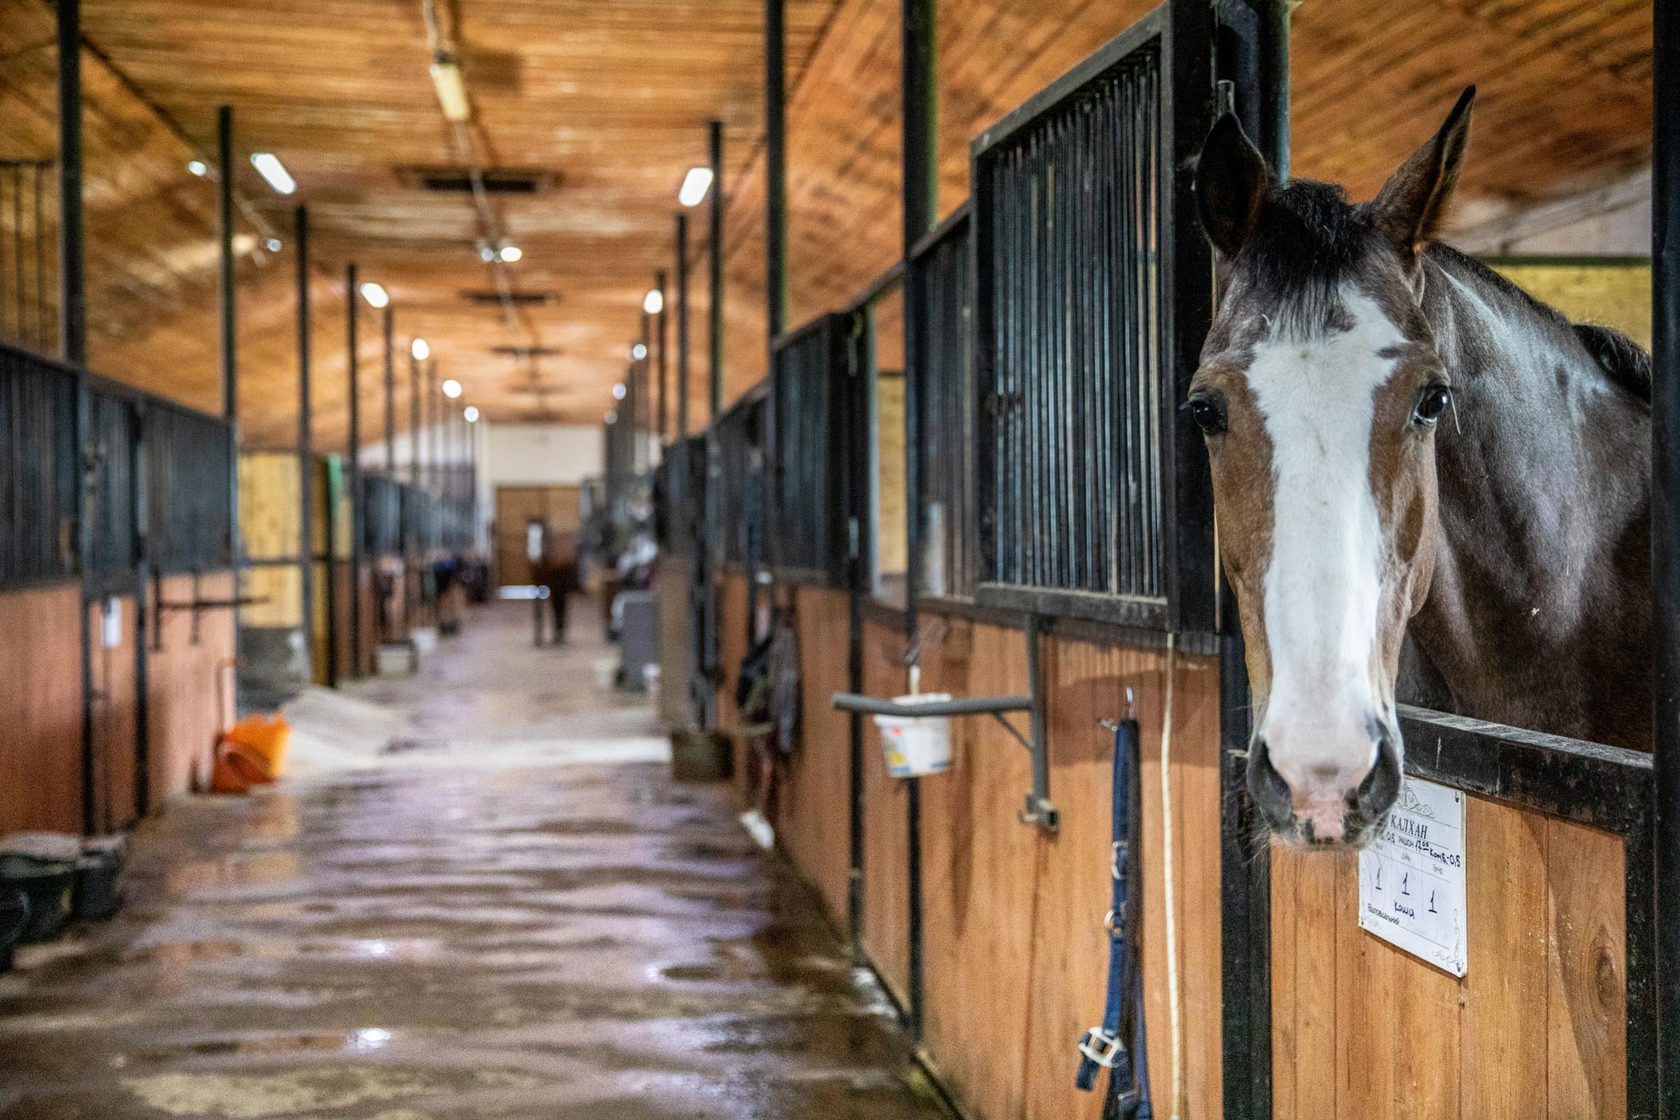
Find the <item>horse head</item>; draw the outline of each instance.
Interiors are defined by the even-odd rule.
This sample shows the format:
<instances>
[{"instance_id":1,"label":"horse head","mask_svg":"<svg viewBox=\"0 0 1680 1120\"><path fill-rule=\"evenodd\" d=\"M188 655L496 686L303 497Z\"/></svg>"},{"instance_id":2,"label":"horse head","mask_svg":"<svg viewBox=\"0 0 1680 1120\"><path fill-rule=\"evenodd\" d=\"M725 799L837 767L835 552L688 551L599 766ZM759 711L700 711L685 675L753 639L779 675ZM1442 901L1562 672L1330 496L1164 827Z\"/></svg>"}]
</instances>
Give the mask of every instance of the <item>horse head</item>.
<instances>
[{"instance_id":1,"label":"horse head","mask_svg":"<svg viewBox=\"0 0 1680 1120\"><path fill-rule=\"evenodd\" d=\"M1405 629L1429 593L1438 531L1435 430L1452 406L1452 388L1419 304L1425 278L1420 253L1440 220L1454 186L1468 133L1473 88L1465 91L1437 134L1406 161L1371 202L1350 204L1341 188L1307 180L1280 185L1230 114L1220 119L1205 142L1195 177L1201 221L1219 256L1221 299L1185 407L1204 435L1210 459L1220 560L1236 594L1254 703L1254 733L1248 764L1248 789L1272 833L1297 843L1358 846L1366 842L1400 794L1403 746L1396 713L1395 686Z\"/></svg>"}]
</instances>

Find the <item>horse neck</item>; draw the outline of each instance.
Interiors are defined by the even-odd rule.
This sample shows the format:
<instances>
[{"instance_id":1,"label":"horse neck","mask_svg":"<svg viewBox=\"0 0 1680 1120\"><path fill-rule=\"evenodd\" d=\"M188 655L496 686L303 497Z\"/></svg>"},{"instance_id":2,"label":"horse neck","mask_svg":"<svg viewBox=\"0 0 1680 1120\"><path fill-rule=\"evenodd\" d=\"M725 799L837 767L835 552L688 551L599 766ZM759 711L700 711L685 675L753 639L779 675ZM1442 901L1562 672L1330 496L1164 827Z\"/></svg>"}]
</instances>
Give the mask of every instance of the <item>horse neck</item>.
<instances>
[{"instance_id":1,"label":"horse neck","mask_svg":"<svg viewBox=\"0 0 1680 1120\"><path fill-rule=\"evenodd\" d=\"M1424 308L1455 391L1455 412L1442 419L1436 439L1440 522L1436 572L1428 600L1410 631L1464 714L1561 734L1617 742L1649 741L1647 656L1649 647L1649 411L1608 380L1565 323L1450 249L1426 253Z\"/></svg>"}]
</instances>

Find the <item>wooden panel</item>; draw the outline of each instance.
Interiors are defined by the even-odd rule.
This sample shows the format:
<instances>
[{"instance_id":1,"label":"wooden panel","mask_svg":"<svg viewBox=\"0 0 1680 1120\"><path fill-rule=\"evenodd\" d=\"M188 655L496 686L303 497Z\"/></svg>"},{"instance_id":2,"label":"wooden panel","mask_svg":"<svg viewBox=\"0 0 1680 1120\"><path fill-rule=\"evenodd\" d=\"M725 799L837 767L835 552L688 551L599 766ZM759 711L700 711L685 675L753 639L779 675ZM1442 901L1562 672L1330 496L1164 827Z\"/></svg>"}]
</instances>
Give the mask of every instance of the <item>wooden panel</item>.
<instances>
[{"instance_id":1,"label":"wooden panel","mask_svg":"<svg viewBox=\"0 0 1680 1120\"><path fill-rule=\"evenodd\" d=\"M231 676L234 653L232 615L226 610L202 612L197 642L192 640L192 613L187 611L166 611L160 616L162 650L152 652L149 670L150 696L149 718L152 803L155 807L171 796L205 786L217 733L232 720ZM227 598L233 594L233 576L227 572L204 577L200 590L206 598ZM186 601L192 597L192 577L178 576L164 580L165 601Z\"/></svg>"},{"instance_id":2,"label":"wooden panel","mask_svg":"<svg viewBox=\"0 0 1680 1120\"><path fill-rule=\"evenodd\" d=\"M25 829L81 831L82 685L78 615L81 593L78 585L65 585L0 594L0 648L8 662L7 686L0 689L0 833Z\"/></svg>"},{"instance_id":3,"label":"wooden panel","mask_svg":"<svg viewBox=\"0 0 1680 1120\"><path fill-rule=\"evenodd\" d=\"M301 572L296 564L251 566L243 570L241 578L245 595L256 600L242 609L242 624L249 627L296 628L301 621L302 587Z\"/></svg>"},{"instance_id":4,"label":"wooden panel","mask_svg":"<svg viewBox=\"0 0 1680 1120\"><path fill-rule=\"evenodd\" d=\"M104 645L104 601L88 605L95 695L93 710L93 747L94 829L106 832L129 825L137 815L137 703L135 661L136 615L133 596L116 596L118 620L116 646Z\"/></svg>"},{"instance_id":5,"label":"wooden panel","mask_svg":"<svg viewBox=\"0 0 1680 1120\"><path fill-rule=\"evenodd\" d=\"M1448 1118L1619 1117L1625 1115L1626 997L1623 849L1618 837L1472 797L1466 808L1469 932L1467 976L1459 980L1367 934L1357 924L1357 862L1349 855L1272 849L1274 1106L1276 1117Z\"/></svg>"},{"instance_id":6,"label":"wooden panel","mask_svg":"<svg viewBox=\"0 0 1680 1120\"><path fill-rule=\"evenodd\" d=\"M817 587L799 587L795 592L799 645L801 704L801 733L799 746L789 761L777 825L779 841L794 864L818 892L830 921L842 930L847 926L850 872L850 717L832 709L831 693L847 689L849 597L843 592Z\"/></svg>"},{"instance_id":7,"label":"wooden panel","mask_svg":"<svg viewBox=\"0 0 1680 1120\"><path fill-rule=\"evenodd\" d=\"M1101 1018L1108 943L1102 924L1109 898L1111 736L1097 720L1123 715L1125 687L1133 689L1143 735L1143 940L1151 1074L1157 1115L1168 1115L1173 1082L1161 812L1160 737L1166 678L1161 654L1050 638L1044 646L1052 775L1050 796L1061 812L1061 830L1050 837L1017 821L1030 780L1030 762L1018 743L989 720L958 720L955 765L947 775L923 780L924 905L928 1043L940 1068L976 1117L1098 1117L1101 1099L1072 1087L1071 1041ZM1217 733L1217 675L1211 661L1180 657L1176 662L1171 776L1178 969L1183 1040L1183 1117L1216 1117L1221 1113ZM935 630L923 649L924 687L973 696L1027 691L1025 636L1017 631L958 622Z\"/></svg>"},{"instance_id":8,"label":"wooden panel","mask_svg":"<svg viewBox=\"0 0 1680 1120\"><path fill-rule=\"evenodd\" d=\"M888 776L879 730L871 717L862 718L863 733L864 900L862 937L869 956L902 1003L907 999L909 976L908 794L906 781ZM869 620L863 628L863 693L870 696L891 697L904 694L909 687L903 659L907 643L903 631Z\"/></svg>"},{"instance_id":9,"label":"wooden panel","mask_svg":"<svg viewBox=\"0 0 1680 1120\"><path fill-rule=\"evenodd\" d=\"M239 509L244 555L253 560L298 557L300 550L300 479L298 459L295 455L275 452L242 452L239 461Z\"/></svg>"},{"instance_id":10,"label":"wooden panel","mask_svg":"<svg viewBox=\"0 0 1680 1120\"><path fill-rule=\"evenodd\" d=\"M876 380L875 509L875 565L879 591L891 589L890 599L902 603L904 581L908 566L907 538L905 378L901 375L883 375Z\"/></svg>"},{"instance_id":11,"label":"wooden panel","mask_svg":"<svg viewBox=\"0 0 1680 1120\"><path fill-rule=\"evenodd\" d=\"M740 668L747 651L748 596L747 577L739 571L726 570L718 578L718 609L719 689L717 699L720 729L734 733L734 785L738 802L745 808L750 802L752 769L749 763L749 744L739 732L742 725L735 700Z\"/></svg>"},{"instance_id":12,"label":"wooden panel","mask_svg":"<svg viewBox=\"0 0 1680 1120\"><path fill-rule=\"evenodd\" d=\"M691 597L691 570L687 561L662 554L656 573L655 592L657 599L661 676L660 717L668 728L682 728L690 726L693 720L689 691L693 662L693 645Z\"/></svg>"}]
</instances>

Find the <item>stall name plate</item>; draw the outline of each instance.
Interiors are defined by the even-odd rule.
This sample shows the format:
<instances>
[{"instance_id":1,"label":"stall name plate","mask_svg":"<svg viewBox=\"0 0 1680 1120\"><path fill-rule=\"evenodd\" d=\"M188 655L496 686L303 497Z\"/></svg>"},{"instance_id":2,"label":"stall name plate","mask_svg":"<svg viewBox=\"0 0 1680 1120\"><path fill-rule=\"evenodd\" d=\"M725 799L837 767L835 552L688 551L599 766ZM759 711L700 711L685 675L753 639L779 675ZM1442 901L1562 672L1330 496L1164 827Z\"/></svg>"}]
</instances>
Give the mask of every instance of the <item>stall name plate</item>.
<instances>
[{"instance_id":1,"label":"stall name plate","mask_svg":"<svg viewBox=\"0 0 1680 1120\"><path fill-rule=\"evenodd\" d=\"M1464 795L1460 791L1409 777L1381 832L1359 858L1359 925L1366 931L1460 978L1466 973L1467 959Z\"/></svg>"}]
</instances>

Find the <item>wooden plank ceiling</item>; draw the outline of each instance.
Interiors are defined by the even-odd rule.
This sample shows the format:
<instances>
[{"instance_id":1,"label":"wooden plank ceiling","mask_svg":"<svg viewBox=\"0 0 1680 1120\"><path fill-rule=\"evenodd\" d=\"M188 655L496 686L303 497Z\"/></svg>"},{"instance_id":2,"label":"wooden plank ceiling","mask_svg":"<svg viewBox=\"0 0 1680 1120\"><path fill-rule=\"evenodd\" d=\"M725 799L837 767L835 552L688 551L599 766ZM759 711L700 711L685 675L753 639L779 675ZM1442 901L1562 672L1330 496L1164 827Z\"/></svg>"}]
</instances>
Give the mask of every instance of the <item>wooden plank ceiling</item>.
<instances>
[{"instance_id":1,"label":"wooden plank ceiling","mask_svg":"<svg viewBox=\"0 0 1680 1120\"><path fill-rule=\"evenodd\" d=\"M704 161L704 122L715 115L727 124L726 377L731 397L764 374L761 0L439 0L441 25L461 51L474 112L472 144L487 166L539 171L547 187L494 202L494 220L526 253L508 272L518 291L544 297L510 326L497 307L462 296L495 286L475 247L484 232L467 195L420 190L410 169L460 165L428 77L428 42L421 0L85 0L91 347L96 368L202 407L216 408L213 184L186 173L186 160L212 150L216 104L235 106L241 152L276 151L301 184L297 196L281 200L240 159L237 182L262 227L246 222L251 244L271 229L286 243L278 257L248 255L241 266L243 409L248 440L281 446L293 428L296 358L290 206L307 202L315 226L317 422L329 442L341 438L345 396L342 267L352 259L393 293L400 342L419 334L491 419L599 421L611 402L654 270L671 265L674 190L686 168ZM1461 213L1479 220L1618 180L1648 163L1650 0L1421 0L1405 5L1305 0L1294 21L1295 173L1341 180L1363 197L1432 129L1463 84L1482 89ZM899 253L898 0L789 0L791 304L794 322L846 303ZM943 0L939 6L941 211L966 196L968 138L1147 11L1144 0ZM52 13L45 0L0 0L0 160L53 156ZM370 432L380 425L377 319L365 315L362 343ZM696 409L704 399L704 268L694 272ZM533 345L547 352L520 363L504 350ZM694 212L695 246L703 251L704 212Z\"/></svg>"}]
</instances>

